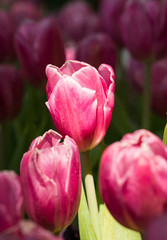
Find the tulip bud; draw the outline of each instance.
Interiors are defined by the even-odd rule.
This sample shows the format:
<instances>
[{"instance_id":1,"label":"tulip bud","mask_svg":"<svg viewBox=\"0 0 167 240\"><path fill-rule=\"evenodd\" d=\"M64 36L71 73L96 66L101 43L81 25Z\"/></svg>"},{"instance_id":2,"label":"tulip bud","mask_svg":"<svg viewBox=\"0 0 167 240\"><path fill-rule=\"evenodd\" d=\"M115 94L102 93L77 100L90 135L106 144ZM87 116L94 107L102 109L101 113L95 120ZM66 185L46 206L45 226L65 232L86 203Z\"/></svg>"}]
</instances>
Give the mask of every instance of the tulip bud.
<instances>
[{"instance_id":1,"label":"tulip bud","mask_svg":"<svg viewBox=\"0 0 167 240\"><path fill-rule=\"evenodd\" d=\"M155 62L152 66L151 75L151 101L153 110L157 113L163 116L166 116L167 108L167 80L166 82L167 76L167 58L165 58ZM129 72L129 78L131 82L139 91L143 91L144 81L144 66L141 62L134 60L136 59L131 59L128 70Z\"/></svg>"},{"instance_id":2,"label":"tulip bud","mask_svg":"<svg viewBox=\"0 0 167 240\"><path fill-rule=\"evenodd\" d=\"M136 58L144 60L152 59L162 57L167 53L167 47L166 43L167 39L167 35L165 30L167 27L167 7L164 11L160 0L152 1L153 0L144 1L137 1L133 0L128 2L121 17L120 23L121 33L124 43L132 55ZM167 1L164 5L164 8L167 4Z\"/></svg>"},{"instance_id":3,"label":"tulip bud","mask_svg":"<svg viewBox=\"0 0 167 240\"><path fill-rule=\"evenodd\" d=\"M99 22L97 17L91 8L89 4L83 1L75 1L77 2L72 2L65 4L63 8L60 11L58 16L58 20L61 28L64 34L65 39L77 41L81 40L84 37L93 32L94 32L98 31L99 27Z\"/></svg>"},{"instance_id":4,"label":"tulip bud","mask_svg":"<svg viewBox=\"0 0 167 240\"><path fill-rule=\"evenodd\" d=\"M148 229L147 227L146 235L144 239L145 240L166 240L167 238L167 214L165 214L155 219L150 223Z\"/></svg>"},{"instance_id":5,"label":"tulip bud","mask_svg":"<svg viewBox=\"0 0 167 240\"><path fill-rule=\"evenodd\" d=\"M166 212L167 200L167 148L159 138L147 130L139 130L124 136L121 141L111 144L104 152L101 159L99 180L100 184L100 190L103 200L113 217L123 225L138 231L144 232L149 223L154 217L162 215L165 210Z\"/></svg>"},{"instance_id":6,"label":"tulip bud","mask_svg":"<svg viewBox=\"0 0 167 240\"><path fill-rule=\"evenodd\" d=\"M60 31L56 22L54 18L49 18L36 22L28 21L21 25L17 32L15 36L15 41L16 51L21 65L23 69L25 75L32 85L38 86L46 81L45 69L48 63L52 63L60 66L64 63L65 59L65 54L64 45L61 36Z\"/></svg>"},{"instance_id":7,"label":"tulip bud","mask_svg":"<svg viewBox=\"0 0 167 240\"><path fill-rule=\"evenodd\" d=\"M13 39L13 34L12 23L10 18L8 14L4 11L0 10L0 62L6 62L12 59L14 54Z\"/></svg>"},{"instance_id":8,"label":"tulip bud","mask_svg":"<svg viewBox=\"0 0 167 240\"><path fill-rule=\"evenodd\" d=\"M42 226L58 233L71 224L77 213L80 201L81 189L81 172L79 150L74 140L66 136L63 143L60 143L62 137L57 133L51 130L50 130L41 137L36 138L31 144L27 153L25 153L22 159L20 168L21 180L25 202L25 208L29 217Z\"/></svg>"},{"instance_id":9,"label":"tulip bud","mask_svg":"<svg viewBox=\"0 0 167 240\"><path fill-rule=\"evenodd\" d=\"M17 115L20 111L22 105L24 92L24 88L22 76L19 70L15 69L12 65L0 65L0 103L1 101L0 108L0 122L3 121L16 117Z\"/></svg>"},{"instance_id":10,"label":"tulip bud","mask_svg":"<svg viewBox=\"0 0 167 240\"><path fill-rule=\"evenodd\" d=\"M18 223L18 224L11 228L5 231L1 234L0 235L0 240L38 240L63 240L63 238L61 237L57 237L53 235L48 231L44 229L40 226L33 222L29 220L23 220Z\"/></svg>"},{"instance_id":11,"label":"tulip bud","mask_svg":"<svg viewBox=\"0 0 167 240\"><path fill-rule=\"evenodd\" d=\"M117 47L121 47L123 46L123 42L120 30L120 18L125 7L127 0L101 0L101 5L100 3L99 11L101 26L102 30L107 32L111 37Z\"/></svg>"},{"instance_id":12,"label":"tulip bud","mask_svg":"<svg viewBox=\"0 0 167 240\"><path fill-rule=\"evenodd\" d=\"M46 73L48 80L46 91L47 91L48 101L46 104L50 112L57 129L63 136L67 135L73 138L76 142L81 152L82 151L86 151L93 148L101 142L109 126L114 105L114 94L115 86L113 69L108 65L103 64L99 66L98 71L93 67L83 62L75 61L68 61L60 68L56 67L52 65L48 65L46 69Z\"/></svg>"},{"instance_id":13,"label":"tulip bud","mask_svg":"<svg viewBox=\"0 0 167 240\"><path fill-rule=\"evenodd\" d=\"M101 33L97 33L89 35L79 42L76 53L76 59L81 61L86 62L91 65L97 68L101 65L99 64L105 63L111 65L115 70L116 62L116 49L110 38L107 34Z\"/></svg>"},{"instance_id":14,"label":"tulip bud","mask_svg":"<svg viewBox=\"0 0 167 240\"><path fill-rule=\"evenodd\" d=\"M19 176L16 173L12 171L1 171L0 174L0 184L1 188L0 201L0 232L1 232L13 226L18 223L23 216L23 198L21 189Z\"/></svg>"}]
</instances>

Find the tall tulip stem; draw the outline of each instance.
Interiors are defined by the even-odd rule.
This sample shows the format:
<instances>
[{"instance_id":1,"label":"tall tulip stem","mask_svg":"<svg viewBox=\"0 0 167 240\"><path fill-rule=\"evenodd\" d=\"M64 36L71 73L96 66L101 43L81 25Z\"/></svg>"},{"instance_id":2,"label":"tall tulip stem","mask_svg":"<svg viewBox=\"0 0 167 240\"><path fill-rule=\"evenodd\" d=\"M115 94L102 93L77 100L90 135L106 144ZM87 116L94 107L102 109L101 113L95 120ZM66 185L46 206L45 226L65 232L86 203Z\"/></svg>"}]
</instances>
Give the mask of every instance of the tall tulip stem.
<instances>
[{"instance_id":1,"label":"tall tulip stem","mask_svg":"<svg viewBox=\"0 0 167 240\"><path fill-rule=\"evenodd\" d=\"M92 172L89 155L89 151L82 153L82 161L84 176L86 193L87 197L88 205L93 226L98 240L102 240L101 235L100 226L98 210L96 195L95 187Z\"/></svg>"},{"instance_id":2,"label":"tall tulip stem","mask_svg":"<svg viewBox=\"0 0 167 240\"><path fill-rule=\"evenodd\" d=\"M149 130L150 128L150 123L151 107L151 68L152 64L149 62L147 62L144 64L145 68L145 73L144 71L145 77L144 82L143 97L143 101L142 105L143 109L142 118L142 127Z\"/></svg>"}]
</instances>

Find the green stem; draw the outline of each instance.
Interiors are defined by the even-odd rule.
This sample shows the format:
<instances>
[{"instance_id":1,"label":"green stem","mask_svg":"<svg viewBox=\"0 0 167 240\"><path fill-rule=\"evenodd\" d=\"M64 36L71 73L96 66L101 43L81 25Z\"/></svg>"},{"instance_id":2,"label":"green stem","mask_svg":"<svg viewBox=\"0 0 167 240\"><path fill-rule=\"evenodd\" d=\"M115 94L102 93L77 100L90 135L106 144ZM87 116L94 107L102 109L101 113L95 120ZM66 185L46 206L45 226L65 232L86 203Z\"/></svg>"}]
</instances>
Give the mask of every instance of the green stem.
<instances>
[{"instance_id":1,"label":"green stem","mask_svg":"<svg viewBox=\"0 0 167 240\"><path fill-rule=\"evenodd\" d=\"M150 129L150 124L151 108L151 68L152 64L147 62L144 64L145 68L145 73L144 71L145 77L144 82L143 99L143 104L142 123L142 127L146 129Z\"/></svg>"},{"instance_id":2,"label":"green stem","mask_svg":"<svg viewBox=\"0 0 167 240\"><path fill-rule=\"evenodd\" d=\"M85 152L82 152L82 160L84 176L86 193L87 197L88 205L93 226L98 239L99 240L103 239L102 238L101 235L99 218L97 202L94 181L92 173L91 165L90 164L89 151Z\"/></svg>"}]
</instances>

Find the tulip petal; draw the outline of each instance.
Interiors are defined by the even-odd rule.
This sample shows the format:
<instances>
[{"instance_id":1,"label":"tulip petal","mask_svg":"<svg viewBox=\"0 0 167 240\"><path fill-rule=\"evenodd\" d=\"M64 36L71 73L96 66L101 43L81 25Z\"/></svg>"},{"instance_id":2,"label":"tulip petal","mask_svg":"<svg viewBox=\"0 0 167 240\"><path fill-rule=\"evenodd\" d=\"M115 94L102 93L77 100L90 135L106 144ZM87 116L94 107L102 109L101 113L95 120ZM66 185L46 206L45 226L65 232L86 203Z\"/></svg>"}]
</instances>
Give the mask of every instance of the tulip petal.
<instances>
[{"instance_id":1,"label":"tulip petal","mask_svg":"<svg viewBox=\"0 0 167 240\"><path fill-rule=\"evenodd\" d=\"M88 66L88 64L83 62L79 62L79 61L74 60L72 61L66 61L64 65L60 68L61 72L64 72L62 73L70 76L81 68Z\"/></svg>"},{"instance_id":2,"label":"tulip petal","mask_svg":"<svg viewBox=\"0 0 167 240\"><path fill-rule=\"evenodd\" d=\"M56 127L57 129L63 136L68 135L73 138L74 138L78 145L81 150L89 146L92 140L96 125L96 115L97 107L96 92L90 89L83 88L76 82L72 78L67 76L63 76L61 80L57 84L54 89L47 103L46 104L50 111Z\"/></svg>"}]
</instances>

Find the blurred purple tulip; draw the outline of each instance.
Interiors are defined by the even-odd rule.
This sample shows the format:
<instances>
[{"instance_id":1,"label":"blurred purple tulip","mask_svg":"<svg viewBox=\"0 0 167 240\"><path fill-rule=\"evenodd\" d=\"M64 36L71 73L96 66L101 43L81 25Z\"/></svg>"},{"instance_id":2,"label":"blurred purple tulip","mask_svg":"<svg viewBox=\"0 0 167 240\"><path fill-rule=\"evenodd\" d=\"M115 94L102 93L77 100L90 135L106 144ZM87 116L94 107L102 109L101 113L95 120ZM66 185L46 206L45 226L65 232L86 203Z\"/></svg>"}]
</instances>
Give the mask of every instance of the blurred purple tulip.
<instances>
[{"instance_id":1,"label":"blurred purple tulip","mask_svg":"<svg viewBox=\"0 0 167 240\"><path fill-rule=\"evenodd\" d=\"M35 86L39 86L46 82L45 67L46 69L47 64L52 63L58 66L60 66L64 63L65 59L65 52L60 30L54 18L47 18L37 22L28 21L21 25L21 26L16 33L15 38L15 44L16 50L19 60L24 72L25 76L31 84Z\"/></svg>"},{"instance_id":2,"label":"blurred purple tulip","mask_svg":"<svg viewBox=\"0 0 167 240\"><path fill-rule=\"evenodd\" d=\"M151 1L153 0L144 1L140 0L136 1L137 0L133 0L128 2L121 17L120 24L122 37L125 45L131 53L135 58L147 60L163 57L167 52L167 31L166 33L167 25L167 1L165 0L163 1L163 5L160 0Z\"/></svg>"},{"instance_id":3,"label":"blurred purple tulip","mask_svg":"<svg viewBox=\"0 0 167 240\"><path fill-rule=\"evenodd\" d=\"M7 62L11 60L13 58L14 54L13 36L13 32L12 23L11 19L8 13L4 11L0 10L0 62Z\"/></svg>"},{"instance_id":4,"label":"blurred purple tulip","mask_svg":"<svg viewBox=\"0 0 167 240\"><path fill-rule=\"evenodd\" d=\"M114 68L112 69L115 69L116 63L116 49L113 43L108 35L103 33L96 33L89 35L80 41L77 47L76 54L76 59L80 61L86 62L91 65L97 68L103 63L108 64Z\"/></svg>"},{"instance_id":5,"label":"blurred purple tulip","mask_svg":"<svg viewBox=\"0 0 167 240\"><path fill-rule=\"evenodd\" d=\"M19 176L13 171L6 171L5 170L0 172L0 184L1 188L0 199L0 233L9 228L13 226L19 222L23 216L23 197L21 189L20 180Z\"/></svg>"},{"instance_id":6,"label":"blurred purple tulip","mask_svg":"<svg viewBox=\"0 0 167 240\"><path fill-rule=\"evenodd\" d=\"M50 130L41 137L36 138L32 143L27 153L25 153L22 159L20 168L21 180L25 202L25 208L29 217L42 226L58 233L70 225L74 219L77 213L80 201L81 189L81 171L79 151L77 146L73 139L66 136L63 143L60 143L61 139L61 135L51 130Z\"/></svg>"},{"instance_id":7,"label":"blurred purple tulip","mask_svg":"<svg viewBox=\"0 0 167 240\"><path fill-rule=\"evenodd\" d=\"M138 130L133 133L124 135L121 141L111 144L104 152L101 159L99 180L100 182L100 190L103 200L110 212L116 219L119 222L123 225L138 231L144 232L148 225L156 216L160 216L166 211L167 201L167 148L157 136L146 130Z\"/></svg>"},{"instance_id":8,"label":"blurred purple tulip","mask_svg":"<svg viewBox=\"0 0 167 240\"><path fill-rule=\"evenodd\" d=\"M147 229L146 234L144 238L144 240L167 240L167 214L165 214L159 217L154 219L149 225Z\"/></svg>"},{"instance_id":9,"label":"blurred purple tulip","mask_svg":"<svg viewBox=\"0 0 167 240\"><path fill-rule=\"evenodd\" d=\"M99 7L99 11L101 27L102 30L107 32L111 37L114 42L115 45L120 48L121 47L123 46L123 42L120 30L120 25L119 27L120 22L120 18L124 9L127 0L101 0L100 6Z\"/></svg>"},{"instance_id":10,"label":"blurred purple tulip","mask_svg":"<svg viewBox=\"0 0 167 240\"><path fill-rule=\"evenodd\" d=\"M99 27L99 22L98 18L93 11L90 5L87 3L83 1L75 1L77 2L72 2L66 3L60 11L58 16L58 20L61 28L64 34L65 39L67 40L71 40L78 41L82 39L84 37L93 32L94 32L98 31Z\"/></svg>"},{"instance_id":11,"label":"blurred purple tulip","mask_svg":"<svg viewBox=\"0 0 167 240\"><path fill-rule=\"evenodd\" d=\"M155 112L163 116L166 116L167 108L167 58L165 58L155 62L152 66L151 75L151 97L152 107ZM144 90L143 89L144 83L144 65L140 62L132 58L131 58L128 70L129 74L129 78L132 84L135 87L140 91Z\"/></svg>"},{"instance_id":12,"label":"blurred purple tulip","mask_svg":"<svg viewBox=\"0 0 167 240\"><path fill-rule=\"evenodd\" d=\"M63 240L63 237L58 237L53 235L48 231L44 229L40 226L33 222L29 220L23 220L18 223L18 224L13 227L12 227L5 231L0 234L0 240Z\"/></svg>"},{"instance_id":13,"label":"blurred purple tulip","mask_svg":"<svg viewBox=\"0 0 167 240\"><path fill-rule=\"evenodd\" d=\"M3 121L9 120L17 116L21 109L23 100L24 92L24 86L21 72L15 68L11 65L0 65L0 122Z\"/></svg>"},{"instance_id":14,"label":"blurred purple tulip","mask_svg":"<svg viewBox=\"0 0 167 240\"><path fill-rule=\"evenodd\" d=\"M48 82L46 88L48 99L46 104L51 114L53 120L57 129L63 136L67 135L73 138L76 142L81 152L82 151L86 151L95 147L101 142L109 126L111 120L113 107L114 107L114 89L115 91L114 72L112 67L106 64L101 64L97 70L90 65L83 62L75 61L70 60L66 62L61 68L49 64L46 69L46 74L48 78Z\"/></svg>"}]
</instances>

